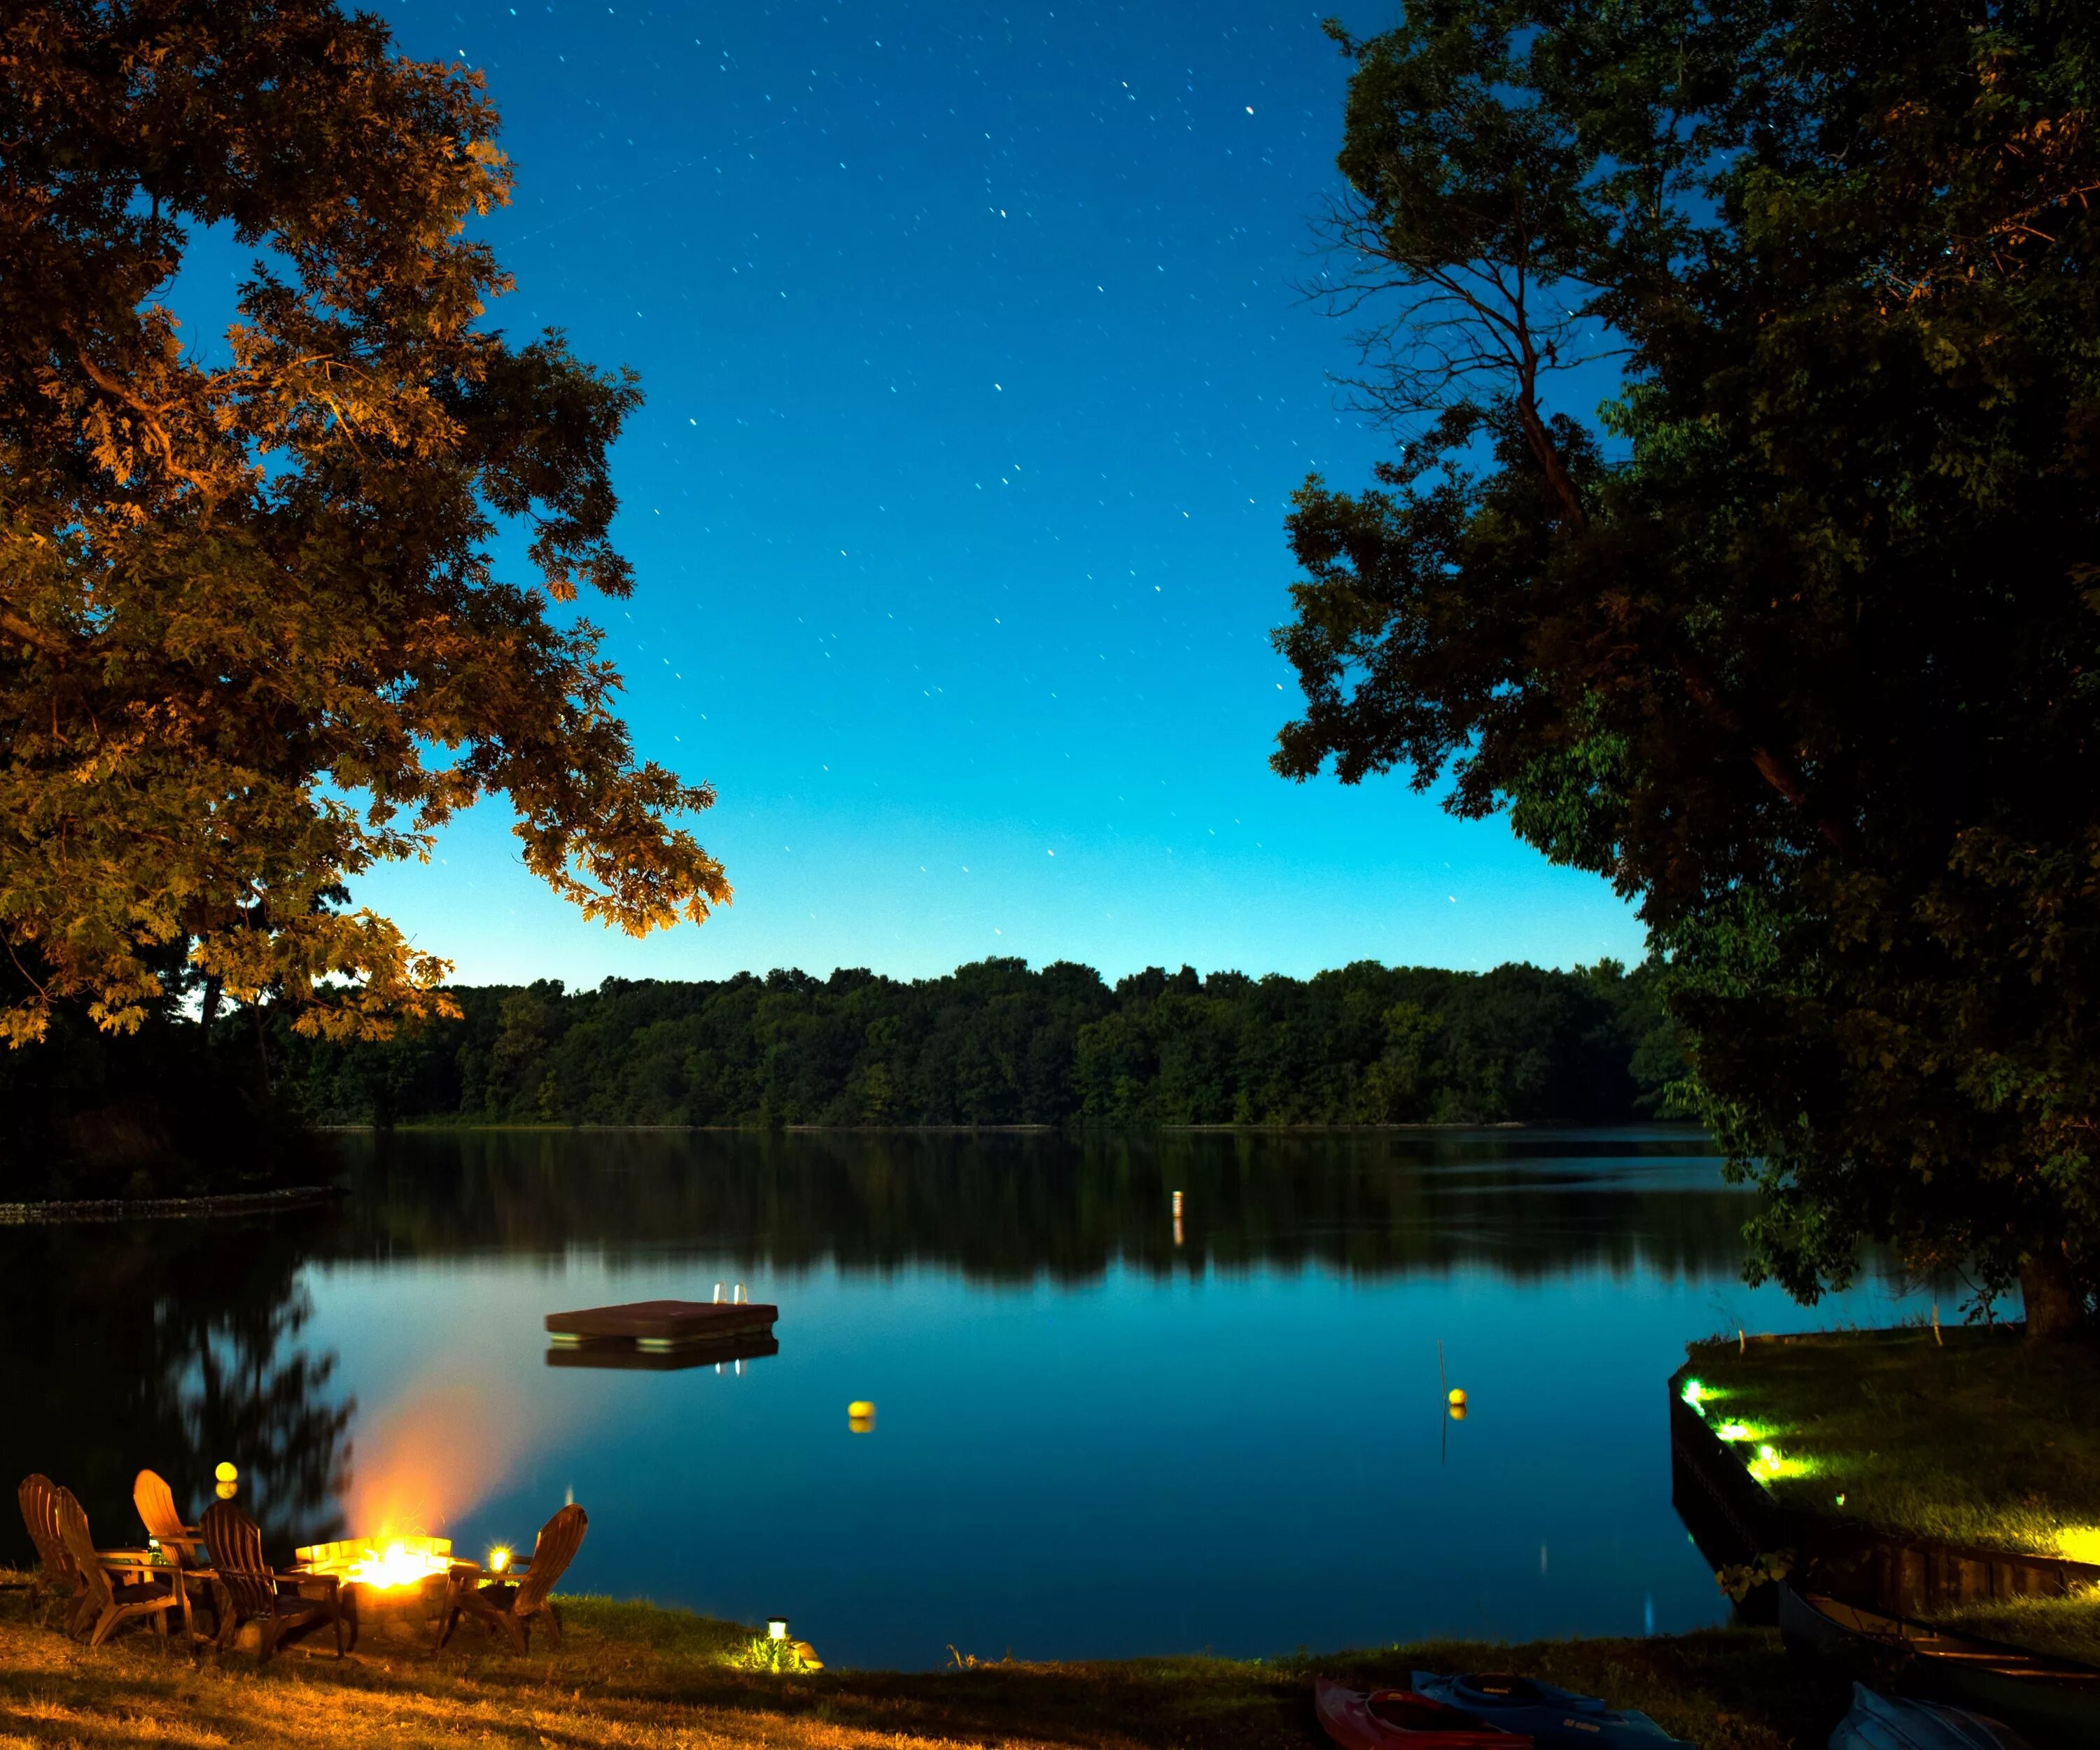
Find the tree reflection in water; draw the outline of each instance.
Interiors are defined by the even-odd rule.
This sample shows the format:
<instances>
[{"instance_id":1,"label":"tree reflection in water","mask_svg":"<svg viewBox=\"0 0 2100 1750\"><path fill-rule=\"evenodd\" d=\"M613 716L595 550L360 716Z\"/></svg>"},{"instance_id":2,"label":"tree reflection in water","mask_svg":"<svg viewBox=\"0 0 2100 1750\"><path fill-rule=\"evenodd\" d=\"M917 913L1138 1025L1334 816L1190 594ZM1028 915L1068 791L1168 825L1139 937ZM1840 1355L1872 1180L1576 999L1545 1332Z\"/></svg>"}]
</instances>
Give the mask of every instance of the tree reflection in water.
<instances>
[{"instance_id":1,"label":"tree reflection in water","mask_svg":"<svg viewBox=\"0 0 2100 1750\"><path fill-rule=\"evenodd\" d=\"M1086 1281L1119 1263L1162 1274L1311 1263L1379 1276L1484 1264L1520 1280L1589 1267L1732 1277L1740 1263L1745 1196L1721 1185L1706 1139L1684 1126L1635 1131L1432 1131L1112 1134L788 1132L470 1131L354 1138L346 1151L355 1189L338 1240L345 1253L371 1259L602 1245L616 1267L623 1250L703 1254L787 1270L833 1262L845 1270L941 1263L979 1279ZM1177 1245L1169 1210L1174 1190L1186 1192L1183 1241Z\"/></svg>"},{"instance_id":2,"label":"tree reflection in water","mask_svg":"<svg viewBox=\"0 0 2100 1750\"><path fill-rule=\"evenodd\" d=\"M241 1467L240 1501L261 1522L271 1554L288 1560L293 1543L337 1535L336 1498L350 1458L347 1434L355 1405L332 1394L333 1356L308 1355L299 1339L312 1311L298 1272L326 1240L329 1215L0 1228L0 1303L7 1339L0 1355L0 1476L10 1483L39 1470L75 1491L103 1546L135 1544L142 1534L130 1497L136 1470L150 1466L170 1480L179 1509L193 1519L211 1497L214 1465L230 1457ZM8 1512L0 1556L20 1564L31 1557L21 1523Z\"/></svg>"}]
</instances>

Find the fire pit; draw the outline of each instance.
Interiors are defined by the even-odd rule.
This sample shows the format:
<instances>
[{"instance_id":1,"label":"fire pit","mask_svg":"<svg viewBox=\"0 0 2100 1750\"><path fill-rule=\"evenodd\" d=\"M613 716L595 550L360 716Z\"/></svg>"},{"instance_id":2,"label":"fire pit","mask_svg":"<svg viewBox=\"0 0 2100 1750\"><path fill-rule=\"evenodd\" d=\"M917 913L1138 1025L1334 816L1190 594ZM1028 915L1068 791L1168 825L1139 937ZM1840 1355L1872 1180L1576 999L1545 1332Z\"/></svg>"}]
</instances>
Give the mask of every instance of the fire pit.
<instances>
[{"instance_id":1,"label":"fire pit","mask_svg":"<svg viewBox=\"0 0 2100 1750\"><path fill-rule=\"evenodd\" d=\"M345 1540L298 1548L296 1554L303 1568L315 1577L333 1576L339 1581L354 1635L368 1629L382 1633L415 1635L431 1624L444 1592L447 1576L455 1566L474 1567L472 1563L454 1563L449 1538L390 1535L379 1539Z\"/></svg>"}]
</instances>

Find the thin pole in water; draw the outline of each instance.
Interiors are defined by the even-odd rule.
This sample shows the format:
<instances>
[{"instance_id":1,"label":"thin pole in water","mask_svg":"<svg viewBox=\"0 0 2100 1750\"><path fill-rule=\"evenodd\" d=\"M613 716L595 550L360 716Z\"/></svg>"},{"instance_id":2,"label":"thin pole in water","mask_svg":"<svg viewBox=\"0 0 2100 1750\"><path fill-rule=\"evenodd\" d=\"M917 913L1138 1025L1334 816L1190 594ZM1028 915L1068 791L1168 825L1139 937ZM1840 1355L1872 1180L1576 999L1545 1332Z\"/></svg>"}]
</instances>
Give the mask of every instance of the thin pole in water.
<instances>
[{"instance_id":1,"label":"thin pole in water","mask_svg":"<svg viewBox=\"0 0 2100 1750\"><path fill-rule=\"evenodd\" d=\"M1437 1340L1437 1352L1439 1371L1440 1395L1446 1392L1446 1380L1443 1346L1440 1337Z\"/></svg>"}]
</instances>

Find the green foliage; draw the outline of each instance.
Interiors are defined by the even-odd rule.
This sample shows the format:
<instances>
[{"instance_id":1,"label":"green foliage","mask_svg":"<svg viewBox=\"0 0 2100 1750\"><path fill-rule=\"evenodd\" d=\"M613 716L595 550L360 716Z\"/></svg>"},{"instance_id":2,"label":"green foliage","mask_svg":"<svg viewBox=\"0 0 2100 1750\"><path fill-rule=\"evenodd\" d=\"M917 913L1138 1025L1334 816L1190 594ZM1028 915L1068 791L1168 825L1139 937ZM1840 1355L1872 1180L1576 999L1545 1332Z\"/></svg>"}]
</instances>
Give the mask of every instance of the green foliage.
<instances>
[{"instance_id":1,"label":"green foliage","mask_svg":"<svg viewBox=\"0 0 2100 1750\"><path fill-rule=\"evenodd\" d=\"M910 985L847 970L822 981L793 971L696 984L609 980L593 992L568 993L558 983L452 991L460 1014L373 1042L307 1040L285 1032L274 1043L298 1097L323 1122L905 1125L1482 1122L1620 1120L1657 1109L1662 1087L1634 1072L1674 1063L1652 968L1628 973L1612 962L1570 974L1512 964L1483 975L1361 963L1305 981L1149 969L1108 988L1090 968L1061 963L1031 972L1021 960L993 959Z\"/></svg>"},{"instance_id":2,"label":"green foliage","mask_svg":"<svg viewBox=\"0 0 2100 1750\"><path fill-rule=\"evenodd\" d=\"M1999 7L1764 0L1629 9L1605 0L1448 0L1347 50L1355 60L1340 162L1349 190L1335 217L1339 299L1388 315L1374 354L1388 410L1414 418L1408 446L1357 494L1308 481L1290 522L1304 577L1277 643L1299 669L1308 708L1279 734L1277 769L1304 779L1331 760L1344 782L1398 766L1467 817L1505 810L1529 842L1637 897L1669 977L1695 1097L1744 1176L1767 1192L1749 1266L1807 1299L1848 1279L1862 1241L1887 1241L1917 1269L1967 1265L1992 1291L2021 1280L2034 1329L2072 1325L2100 1279L2100 589L2090 500L2100 461L2100 228L2089 201L2100 179L2100 13L2039 0ZM1582 350L1619 355L1626 389L1593 431L1543 401L1547 371Z\"/></svg>"},{"instance_id":3,"label":"green foliage","mask_svg":"<svg viewBox=\"0 0 2100 1750\"><path fill-rule=\"evenodd\" d=\"M1762 1552L1750 1562L1724 1567L1716 1571L1716 1582L1721 1591L1738 1604L1761 1588L1785 1579L1793 1570L1797 1553L1790 1549Z\"/></svg>"},{"instance_id":4,"label":"green foliage","mask_svg":"<svg viewBox=\"0 0 2100 1750\"><path fill-rule=\"evenodd\" d=\"M812 1668L795 1642L772 1639L764 1634L749 1638L730 1661L741 1668L783 1675L801 1674Z\"/></svg>"}]
</instances>

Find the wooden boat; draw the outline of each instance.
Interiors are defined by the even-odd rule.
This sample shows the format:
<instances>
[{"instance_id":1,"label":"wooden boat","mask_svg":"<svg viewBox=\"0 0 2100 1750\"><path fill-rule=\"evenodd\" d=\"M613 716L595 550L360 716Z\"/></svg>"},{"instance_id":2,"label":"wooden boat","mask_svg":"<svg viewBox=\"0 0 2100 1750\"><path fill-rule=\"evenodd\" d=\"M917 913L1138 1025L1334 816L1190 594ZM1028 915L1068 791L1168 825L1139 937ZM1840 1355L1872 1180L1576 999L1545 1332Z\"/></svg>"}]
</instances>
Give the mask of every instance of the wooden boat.
<instances>
[{"instance_id":1,"label":"wooden boat","mask_svg":"<svg viewBox=\"0 0 2100 1750\"><path fill-rule=\"evenodd\" d=\"M1487 1726L1470 1714L1410 1690L1356 1690L1321 1677L1315 1683L1315 1711L1324 1730L1342 1750L1530 1750L1531 1739Z\"/></svg>"},{"instance_id":2,"label":"wooden boat","mask_svg":"<svg viewBox=\"0 0 2100 1750\"><path fill-rule=\"evenodd\" d=\"M1956 1708L1881 1695L1855 1682L1853 1708L1833 1730L1829 1750L2031 1750L2025 1740L2003 1723Z\"/></svg>"},{"instance_id":3,"label":"wooden boat","mask_svg":"<svg viewBox=\"0 0 2100 1750\"><path fill-rule=\"evenodd\" d=\"M778 1318L778 1307L770 1303L659 1300L547 1314L544 1324L557 1346L627 1342L645 1353L673 1352L686 1345L749 1333L769 1333Z\"/></svg>"},{"instance_id":4,"label":"wooden boat","mask_svg":"<svg viewBox=\"0 0 2100 1750\"><path fill-rule=\"evenodd\" d=\"M1606 1747L1609 1750L1692 1750L1682 1740L1674 1739L1653 1718L1636 1709L1613 1709L1605 1701L1527 1678L1498 1673L1450 1676L1415 1671L1412 1681L1417 1692L1461 1710L1503 1731L1527 1735L1541 1750L1568 1750L1568 1746Z\"/></svg>"},{"instance_id":5,"label":"wooden boat","mask_svg":"<svg viewBox=\"0 0 2100 1750\"><path fill-rule=\"evenodd\" d=\"M2100 1750L2100 1668L1939 1629L1930 1624L1876 1612L1820 1594L1799 1592L1783 1581L1777 1588L1780 1626L1789 1645L1817 1653L1883 1688L1896 1688L2002 1721L2039 1742L2065 1750Z\"/></svg>"}]
</instances>

